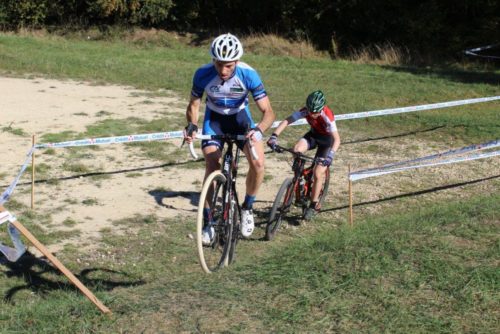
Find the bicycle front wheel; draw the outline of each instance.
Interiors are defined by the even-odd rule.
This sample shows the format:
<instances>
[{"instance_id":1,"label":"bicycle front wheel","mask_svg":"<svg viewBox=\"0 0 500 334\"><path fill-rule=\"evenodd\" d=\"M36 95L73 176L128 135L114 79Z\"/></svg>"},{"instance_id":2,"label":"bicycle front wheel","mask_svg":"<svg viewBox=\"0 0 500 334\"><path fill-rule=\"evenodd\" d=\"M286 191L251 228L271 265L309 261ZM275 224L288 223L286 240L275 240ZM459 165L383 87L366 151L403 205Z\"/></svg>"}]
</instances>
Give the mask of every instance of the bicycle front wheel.
<instances>
[{"instance_id":1,"label":"bicycle front wheel","mask_svg":"<svg viewBox=\"0 0 500 334\"><path fill-rule=\"evenodd\" d=\"M201 267L206 273L210 273L222 267L227 258L231 244L232 230L232 226L225 218L224 213L228 206L225 200L226 190L226 177L219 171L214 171L207 178L203 186L199 201L197 220L197 243L198 255ZM206 201L210 204L211 218L214 234L210 245L203 245L202 241L202 237L204 225L203 214L204 205Z\"/></svg>"},{"instance_id":2,"label":"bicycle front wheel","mask_svg":"<svg viewBox=\"0 0 500 334\"><path fill-rule=\"evenodd\" d=\"M293 178L287 178L282 184L277 194L275 199L271 210L266 228L266 232L265 239L269 241L273 239L282 222L282 220L290 209L294 197L293 184Z\"/></svg>"}]
</instances>

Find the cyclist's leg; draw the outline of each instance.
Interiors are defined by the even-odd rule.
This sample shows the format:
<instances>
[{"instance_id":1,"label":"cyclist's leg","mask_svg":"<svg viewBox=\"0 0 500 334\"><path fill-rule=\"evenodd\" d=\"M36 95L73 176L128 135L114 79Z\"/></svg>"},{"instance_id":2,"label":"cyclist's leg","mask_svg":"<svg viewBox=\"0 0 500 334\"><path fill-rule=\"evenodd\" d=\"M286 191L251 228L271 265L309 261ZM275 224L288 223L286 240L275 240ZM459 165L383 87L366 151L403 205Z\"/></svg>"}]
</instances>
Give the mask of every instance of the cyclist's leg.
<instances>
[{"instance_id":1,"label":"cyclist's leg","mask_svg":"<svg viewBox=\"0 0 500 334\"><path fill-rule=\"evenodd\" d=\"M205 167L205 179L214 171L220 169L220 165L219 160L221 156L222 152L222 145L221 141L217 140L202 140L202 149L205 159L206 164ZM219 135L223 134L223 116L207 108L205 112L205 117L203 122L203 126L202 133L205 135Z\"/></svg>"},{"instance_id":2,"label":"cyclist's leg","mask_svg":"<svg viewBox=\"0 0 500 334\"><path fill-rule=\"evenodd\" d=\"M321 192L323 188L327 167L319 164L316 164L313 171L313 182L309 206L305 211L304 216L305 220L310 220L316 213L320 211L321 204L320 199Z\"/></svg>"},{"instance_id":3,"label":"cyclist's leg","mask_svg":"<svg viewBox=\"0 0 500 334\"><path fill-rule=\"evenodd\" d=\"M258 159L254 160L252 156L249 142L248 142L242 146L243 142L238 142L238 147L243 150L244 153L249 164L249 168L246 179L246 187L245 198L242 204L240 232L242 236L246 238L252 234L255 226L252 208L258 191L264 178L264 146L262 140L257 141L250 139ZM248 128L252 128L255 126L248 109L247 109L237 114L236 119L238 134L245 134Z\"/></svg>"},{"instance_id":4,"label":"cyclist's leg","mask_svg":"<svg viewBox=\"0 0 500 334\"><path fill-rule=\"evenodd\" d=\"M242 146L243 142L238 142L238 146L242 149L248 161L249 165L246 181L246 197L243 206L247 206L249 196L253 200L257 194L264 177L264 163L265 159L264 152L264 146L262 140L258 141L253 141L252 143L256 152L258 159L254 160L251 154L249 143ZM245 109L236 114L235 117L231 133L240 134L245 134L249 128L255 127L255 123L254 123L249 110ZM248 209L252 208L250 202Z\"/></svg>"},{"instance_id":5,"label":"cyclist's leg","mask_svg":"<svg viewBox=\"0 0 500 334\"><path fill-rule=\"evenodd\" d=\"M305 138L300 138L294 146L293 150L296 152L303 153L307 151L308 149L308 143Z\"/></svg>"},{"instance_id":6,"label":"cyclist's leg","mask_svg":"<svg viewBox=\"0 0 500 334\"><path fill-rule=\"evenodd\" d=\"M205 159L205 173L204 180L214 171L220 169L220 158L222 154L222 142L215 140L202 140L202 151L204 155ZM222 134L221 125L221 116L218 114L206 108L205 115L203 126L203 134L211 135ZM208 219L210 209L208 201L204 204L206 209L205 211L206 219ZM213 189L210 189L207 198L211 198Z\"/></svg>"},{"instance_id":7,"label":"cyclist's leg","mask_svg":"<svg viewBox=\"0 0 500 334\"><path fill-rule=\"evenodd\" d=\"M250 196L256 196L264 178L264 165L265 161L264 152L264 146L262 141L254 141L253 144L256 153L259 159L254 160L251 154L249 144L245 145L243 150L249 164L249 169L246 180L246 194Z\"/></svg>"},{"instance_id":8,"label":"cyclist's leg","mask_svg":"<svg viewBox=\"0 0 500 334\"><path fill-rule=\"evenodd\" d=\"M249 164L249 167L246 179L246 189L245 198L242 204L240 232L242 236L246 238L250 237L254 230L255 225L253 211L253 204L256 198L256 196L264 178L264 146L262 140L257 141L252 141L253 148L257 156L255 160L252 155L250 145L248 142L244 145L243 151Z\"/></svg>"},{"instance_id":9,"label":"cyclist's leg","mask_svg":"<svg viewBox=\"0 0 500 334\"><path fill-rule=\"evenodd\" d=\"M221 149L216 145L208 145L202 148L202 149L205 160L205 172L204 181L214 170L219 170L221 166L220 163L221 153L222 155Z\"/></svg>"},{"instance_id":10,"label":"cyclist's leg","mask_svg":"<svg viewBox=\"0 0 500 334\"><path fill-rule=\"evenodd\" d=\"M314 176L313 188L311 194L311 202L313 203L317 203L322 189L326 173L326 171L328 167L326 166L320 165L316 165L313 172L314 174L313 178Z\"/></svg>"},{"instance_id":11,"label":"cyclist's leg","mask_svg":"<svg viewBox=\"0 0 500 334\"><path fill-rule=\"evenodd\" d=\"M254 160L251 154L249 145L248 143L244 146L243 151L244 152L249 164L249 168L246 179L246 191L245 198L242 204L242 208L241 215L242 213L240 230L243 237L248 238L253 232L255 226L253 212L253 204L256 198L256 196L264 178L264 147L262 141L254 141L253 144L255 151L259 159Z\"/></svg>"},{"instance_id":12,"label":"cyclist's leg","mask_svg":"<svg viewBox=\"0 0 500 334\"><path fill-rule=\"evenodd\" d=\"M204 181L212 172L220 169L220 164L221 150L215 145L208 145L202 149L205 159L206 164L205 165L205 172ZM210 207L208 201L204 203L207 210L204 212L208 219L209 211ZM211 198L213 189L210 189L207 198Z\"/></svg>"},{"instance_id":13,"label":"cyclist's leg","mask_svg":"<svg viewBox=\"0 0 500 334\"><path fill-rule=\"evenodd\" d=\"M309 150L314 148L315 146L314 137L313 139L311 131L309 131L301 138L297 142L294 147L294 152L304 153Z\"/></svg>"},{"instance_id":14,"label":"cyclist's leg","mask_svg":"<svg viewBox=\"0 0 500 334\"><path fill-rule=\"evenodd\" d=\"M311 194L311 203L314 203L315 206L318 201L321 191L325 179L326 171L329 167L320 164L316 164L313 173L313 188ZM315 137L317 145L316 158L326 158L330 150L333 143L332 141L332 137L328 135L324 136L322 135L318 135Z\"/></svg>"}]
</instances>

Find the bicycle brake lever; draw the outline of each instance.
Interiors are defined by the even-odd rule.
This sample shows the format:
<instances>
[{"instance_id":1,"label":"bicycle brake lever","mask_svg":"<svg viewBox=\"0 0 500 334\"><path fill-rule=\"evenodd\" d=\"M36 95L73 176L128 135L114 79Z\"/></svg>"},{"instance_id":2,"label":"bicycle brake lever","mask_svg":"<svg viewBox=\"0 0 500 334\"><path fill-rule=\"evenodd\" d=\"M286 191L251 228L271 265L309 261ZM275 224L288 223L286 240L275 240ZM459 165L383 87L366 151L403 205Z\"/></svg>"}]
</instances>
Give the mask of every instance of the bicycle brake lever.
<instances>
[{"instance_id":1,"label":"bicycle brake lever","mask_svg":"<svg viewBox=\"0 0 500 334\"><path fill-rule=\"evenodd\" d=\"M254 146L252 142L251 143L251 139L249 139L250 152L253 159L254 160L258 160L258 158L259 158Z\"/></svg>"},{"instance_id":2,"label":"bicycle brake lever","mask_svg":"<svg viewBox=\"0 0 500 334\"><path fill-rule=\"evenodd\" d=\"M189 143L189 150L191 155L194 159L198 159L198 155L196 153L194 149L193 142Z\"/></svg>"}]
</instances>

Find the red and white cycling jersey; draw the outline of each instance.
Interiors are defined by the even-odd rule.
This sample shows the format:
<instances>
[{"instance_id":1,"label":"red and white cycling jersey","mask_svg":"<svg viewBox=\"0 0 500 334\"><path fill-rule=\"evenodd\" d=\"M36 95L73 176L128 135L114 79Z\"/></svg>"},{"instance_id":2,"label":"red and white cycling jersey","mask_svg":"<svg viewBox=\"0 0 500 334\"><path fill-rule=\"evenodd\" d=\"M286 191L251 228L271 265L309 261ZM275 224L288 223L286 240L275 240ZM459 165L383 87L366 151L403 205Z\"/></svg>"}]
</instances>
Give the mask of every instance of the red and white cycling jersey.
<instances>
[{"instance_id":1,"label":"red and white cycling jersey","mask_svg":"<svg viewBox=\"0 0 500 334\"><path fill-rule=\"evenodd\" d=\"M311 117L311 115L305 107L295 112L291 115L292 123L302 118L306 118L307 121L315 132L322 135L328 135L333 133L337 131L337 129L335 121L335 117L332 111L328 106L324 106L323 110L321 112L319 117L315 118Z\"/></svg>"}]
</instances>

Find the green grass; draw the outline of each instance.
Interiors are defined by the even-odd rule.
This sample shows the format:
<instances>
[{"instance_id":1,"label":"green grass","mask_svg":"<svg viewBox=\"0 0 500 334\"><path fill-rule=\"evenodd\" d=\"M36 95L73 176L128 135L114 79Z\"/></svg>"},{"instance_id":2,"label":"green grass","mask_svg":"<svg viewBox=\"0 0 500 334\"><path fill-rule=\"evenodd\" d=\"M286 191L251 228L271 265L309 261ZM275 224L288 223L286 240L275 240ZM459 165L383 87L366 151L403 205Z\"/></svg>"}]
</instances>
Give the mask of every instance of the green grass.
<instances>
[{"instance_id":1,"label":"green grass","mask_svg":"<svg viewBox=\"0 0 500 334\"><path fill-rule=\"evenodd\" d=\"M98 112L94 115L98 117L110 116L113 113L109 112L106 111L102 110Z\"/></svg>"},{"instance_id":2,"label":"green grass","mask_svg":"<svg viewBox=\"0 0 500 334\"><path fill-rule=\"evenodd\" d=\"M97 199L95 198L87 198L83 200L82 199L82 204L86 205L84 206L89 206L98 205L99 203Z\"/></svg>"},{"instance_id":3,"label":"green grass","mask_svg":"<svg viewBox=\"0 0 500 334\"><path fill-rule=\"evenodd\" d=\"M44 73L52 77L59 77L86 80L92 80L98 82L113 82L127 84L142 88L151 88L155 87L178 90L190 88L190 83L182 79L192 74L193 68L191 62L201 63L206 60L206 54L200 49L184 49L180 50L160 47L144 48L120 42L86 41L68 40L61 38L50 38L38 39L30 37L22 38L16 36L2 35L0 42L2 46L1 68L6 71L29 73ZM25 56L25 52L31 52L30 57ZM157 75L160 70L162 75Z\"/></svg>"},{"instance_id":4,"label":"green grass","mask_svg":"<svg viewBox=\"0 0 500 334\"><path fill-rule=\"evenodd\" d=\"M236 269L238 276L252 286L261 286L268 291L268 301L277 298L292 301L282 306L274 304L267 305L268 320L279 332L299 328L320 332L329 326L336 331L365 331L371 329L376 331L419 332L445 332L456 333L468 328L478 332L494 331L497 312L500 271L497 265L499 250L498 202L500 198L497 194L491 198L478 198L468 202L441 205L373 219L368 219L353 229L345 227L338 230L326 229L313 236L307 236L289 245L260 264L258 270L251 266Z\"/></svg>"},{"instance_id":5,"label":"green grass","mask_svg":"<svg viewBox=\"0 0 500 334\"><path fill-rule=\"evenodd\" d=\"M74 131L62 131L64 132L55 133L51 133L45 134L42 136L40 141L44 143L60 142L74 140L72 139L77 139L76 134Z\"/></svg>"},{"instance_id":6,"label":"green grass","mask_svg":"<svg viewBox=\"0 0 500 334\"><path fill-rule=\"evenodd\" d=\"M79 231L61 231L50 233L46 233L45 228L49 226L52 222L51 214L47 212L43 212L39 213L29 209L24 205L13 200L9 200L5 205L7 209L16 212L16 217L21 217L22 223L33 235L36 235L38 240L44 244L50 244L62 241L70 237L78 235ZM9 236L6 235L6 230L3 230L1 237L2 241L7 241L7 244L11 246L11 242ZM24 238L23 238L24 242L28 241Z\"/></svg>"},{"instance_id":7,"label":"green grass","mask_svg":"<svg viewBox=\"0 0 500 334\"><path fill-rule=\"evenodd\" d=\"M90 172L90 168L87 166L81 163L64 163L62 167L63 169L64 170L69 171L75 173L88 173Z\"/></svg>"},{"instance_id":8,"label":"green grass","mask_svg":"<svg viewBox=\"0 0 500 334\"><path fill-rule=\"evenodd\" d=\"M35 164L35 170L37 177L41 177L44 178L48 176L51 169L51 166L45 163L38 163L40 164ZM26 173L29 174L33 173L32 172L32 167L30 164L26 169Z\"/></svg>"},{"instance_id":9,"label":"green grass","mask_svg":"<svg viewBox=\"0 0 500 334\"><path fill-rule=\"evenodd\" d=\"M131 217L115 223L130 232L122 237L103 230L105 247L89 253L69 249L60 257L78 276L84 269L95 269L80 277L114 313L112 319L104 316L85 298L69 286L57 272L36 270L32 275L35 281L12 295L13 304L3 301L0 321L5 331L48 333L55 332L140 332L147 329L156 332L184 331L189 332L339 332L460 333L464 332L493 333L498 324L498 317L500 272L497 265L500 248L498 217L498 203L500 196L496 194L462 202L452 202L424 208L410 207L403 215L395 212L365 219L353 228L344 225L338 229L324 228L286 243L266 243L259 246L267 248L264 255L246 257L245 252L255 245L243 241L239 248L238 261L232 266L212 275L203 275L196 262L193 241L185 236L193 230L185 220L162 220L153 215ZM23 284L23 278L14 275L0 279L1 290L6 291ZM58 282L56 288L49 283Z\"/></svg>"},{"instance_id":10,"label":"green grass","mask_svg":"<svg viewBox=\"0 0 500 334\"><path fill-rule=\"evenodd\" d=\"M70 218L66 218L62 223L64 226L69 227L73 227L78 224L78 222Z\"/></svg>"},{"instance_id":11,"label":"green grass","mask_svg":"<svg viewBox=\"0 0 500 334\"><path fill-rule=\"evenodd\" d=\"M125 176L129 178L137 178L142 176L144 174L137 172L133 172L131 173L127 173Z\"/></svg>"},{"instance_id":12,"label":"green grass","mask_svg":"<svg viewBox=\"0 0 500 334\"><path fill-rule=\"evenodd\" d=\"M17 128L13 128L10 126L5 126L7 127L2 127L1 130L2 132L6 132L11 133L15 135L23 137L27 136L27 135L23 129Z\"/></svg>"}]
</instances>

